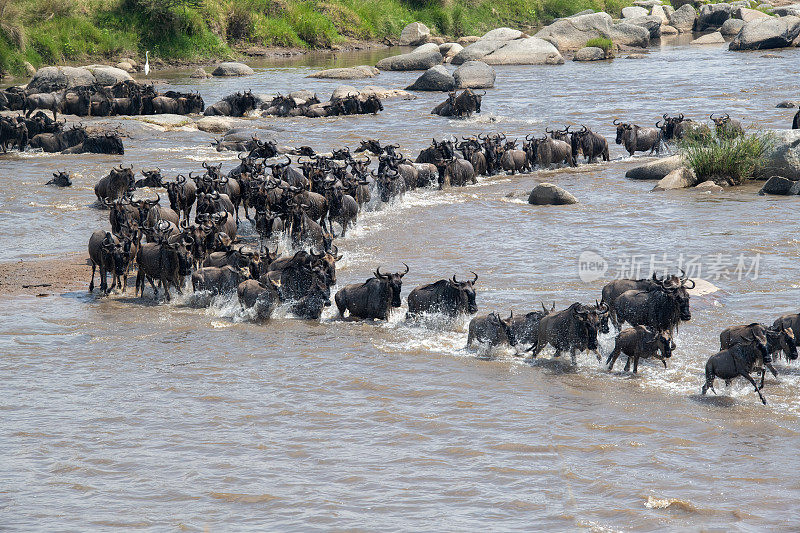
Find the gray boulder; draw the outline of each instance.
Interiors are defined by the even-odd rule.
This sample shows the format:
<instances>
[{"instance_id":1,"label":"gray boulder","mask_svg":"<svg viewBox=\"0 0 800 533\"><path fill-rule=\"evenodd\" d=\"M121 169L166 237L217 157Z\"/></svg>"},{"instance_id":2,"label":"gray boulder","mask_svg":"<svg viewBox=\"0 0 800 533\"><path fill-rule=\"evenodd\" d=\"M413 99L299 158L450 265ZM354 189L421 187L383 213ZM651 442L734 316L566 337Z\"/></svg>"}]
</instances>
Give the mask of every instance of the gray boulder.
<instances>
[{"instance_id":1,"label":"gray boulder","mask_svg":"<svg viewBox=\"0 0 800 533\"><path fill-rule=\"evenodd\" d=\"M669 25L669 15L667 11L664 7L665 6L657 5L652 8L650 15L658 18L662 25Z\"/></svg>"},{"instance_id":2,"label":"gray boulder","mask_svg":"<svg viewBox=\"0 0 800 533\"><path fill-rule=\"evenodd\" d=\"M781 176L794 181L800 180L800 130L772 130L773 138L771 145L765 154L763 163L760 168L756 171L756 177L767 178L776 175Z\"/></svg>"},{"instance_id":3,"label":"gray boulder","mask_svg":"<svg viewBox=\"0 0 800 533\"><path fill-rule=\"evenodd\" d=\"M198 129L205 132L214 133L225 133L231 130L232 126L232 122L225 117L219 116L206 116L196 121L195 123Z\"/></svg>"},{"instance_id":4,"label":"gray boulder","mask_svg":"<svg viewBox=\"0 0 800 533\"><path fill-rule=\"evenodd\" d=\"M411 85L405 88L406 90L427 91L452 91L455 87L455 83L454 76L448 72L444 66L440 65L436 65L425 72Z\"/></svg>"},{"instance_id":5,"label":"gray boulder","mask_svg":"<svg viewBox=\"0 0 800 533\"><path fill-rule=\"evenodd\" d=\"M706 192L720 192L725 189L711 180L708 180L698 184L693 189Z\"/></svg>"},{"instance_id":6,"label":"gray boulder","mask_svg":"<svg viewBox=\"0 0 800 533\"><path fill-rule=\"evenodd\" d=\"M670 17L670 21L669 25L677 29L681 33L687 33L693 31L697 17L697 13L695 9L692 5L686 4L677 9Z\"/></svg>"},{"instance_id":7,"label":"gray boulder","mask_svg":"<svg viewBox=\"0 0 800 533\"><path fill-rule=\"evenodd\" d=\"M621 10L621 14L623 19L635 18L643 16L648 16L648 11L646 8L638 6L629 6L631 7L626 7Z\"/></svg>"},{"instance_id":8,"label":"gray boulder","mask_svg":"<svg viewBox=\"0 0 800 533\"><path fill-rule=\"evenodd\" d=\"M627 171L625 177L629 179L642 180L659 180L663 178L673 171L685 165L686 164L682 156L680 154L672 156L658 159L637 167L631 169Z\"/></svg>"},{"instance_id":9,"label":"gray boulder","mask_svg":"<svg viewBox=\"0 0 800 533\"><path fill-rule=\"evenodd\" d=\"M481 61L469 61L457 68L453 74L456 89L464 89L468 88L475 89L484 89L494 87L496 76L494 68Z\"/></svg>"},{"instance_id":10,"label":"gray boulder","mask_svg":"<svg viewBox=\"0 0 800 533\"><path fill-rule=\"evenodd\" d=\"M787 6L776 7L773 9L773 13L781 17L786 16L796 16L800 17L800 4L792 4Z\"/></svg>"},{"instance_id":11,"label":"gray boulder","mask_svg":"<svg viewBox=\"0 0 800 533\"><path fill-rule=\"evenodd\" d=\"M315 93L312 91L304 89L301 89L290 92L287 96L296 101L300 105L306 102L314 97Z\"/></svg>"},{"instance_id":12,"label":"gray boulder","mask_svg":"<svg viewBox=\"0 0 800 533\"><path fill-rule=\"evenodd\" d=\"M742 20L738 19L727 19L720 29L720 33L724 36L734 36L738 34L746 23Z\"/></svg>"},{"instance_id":13,"label":"gray boulder","mask_svg":"<svg viewBox=\"0 0 800 533\"><path fill-rule=\"evenodd\" d=\"M482 61L489 65L540 65L544 64L555 65L564 63L564 59L554 45L538 37L530 37L523 39L519 39L507 42L504 46L493 52L483 57Z\"/></svg>"},{"instance_id":14,"label":"gray boulder","mask_svg":"<svg viewBox=\"0 0 800 533\"><path fill-rule=\"evenodd\" d=\"M744 7L735 7L732 12L732 17L743 20L745 22L749 22L753 20L761 19L766 18L770 18L770 15L761 11Z\"/></svg>"},{"instance_id":15,"label":"gray boulder","mask_svg":"<svg viewBox=\"0 0 800 533\"><path fill-rule=\"evenodd\" d=\"M332 79L362 79L371 78L379 74L379 70L371 66L363 65L361 66L342 68L337 68L327 69L313 73L308 76L309 78Z\"/></svg>"},{"instance_id":16,"label":"gray boulder","mask_svg":"<svg viewBox=\"0 0 800 533\"><path fill-rule=\"evenodd\" d=\"M611 29L611 39L615 44L628 46L645 48L649 46L650 42L650 31L645 27L627 23L619 23L613 25ZM658 30L660 36L660 24Z\"/></svg>"},{"instance_id":17,"label":"gray boulder","mask_svg":"<svg viewBox=\"0 0 800 533\"><path fill-rule=\"evenodd\" d=\"M793 16L785 16L787 17L758 19L747 22L739 33L730 44L729 50L757 50L779 48L791 46L792 42L800 35L800 18Z\"/></svg>"},{"instance_id":18,"label":"gray boulder","mask_svg":"<svg viewBox=\"0 0 800 533\"><path fill-rule=\"evenodd\" d=\"M553 43L559 51L574 51L584 47L587 41L594 38L611 38L612 30L612 17L605 12L601 12L560 19L541 29L535 36Z\"/></svg>"},{"instance_id":19,"label":"gray boulder","mask_svg":"<svg viewBox=\"0 0 800 533\"><path fill-rule=\"evenodd\" d=\"M223 62L216 67L212 73L213 76L224 77L245 76L254 74L253 69L243 63L237 62Z\"/></svg>"},{"instance_id":20,"label":"gray boulder","mask_svg":"<svg viewBox=\"0 0 800 533\"><path fill-rule=\"evenodd\" d=\"M527 36L520 31L506 27L502 27L491 30L481 37L481 40L495 40L504 41L513 40L525 37Z\"/></svg>"},{"instance_id":21,"label":"gray boulder","mask_svg":"<svg viewBox=\"0 0 800 533\"><path fill-rule=\"evenodd\" d=\"M96 81L94 75L88 70L84 68L68 67L43 67L37 70L27 87L29 90L42 91L50 91L56 89L61 89L92 85Z\"/></svg>"},{"instance_id":22,"label":"gray boulder","mask_svg":"<svg viewBox=\"0 0 800 533\"><path fill-rule=\"evenodd\" d=\"M662 0L636 0L633 2L634 6L638 6L648 8L654 7L654 6L663 4Z\"/></svg>"},{"instance_id":23,"label":"gray boulder","mask_svg":"<svg viewBox=\"0 0 800 533\"><path fill-rule=\"evenodd\" d=\"M659 181L652 191L661 191L686 188L692 187L696 185L698 180L694 171L688 167L682 166L672 171Z\"/></svg>"},{"instance_id":24,"label":"gray boulder","mask_svg":"<svg viewBox=\"0 0 800 533\"><path fill-rule=\"evenodd\" d=\"M402 46L417 46L426 43L428 38L430 35L430 29L425 25L419 22L414 22L405 26L400 35L399 44Z\"/></svg>"},{"instance_id":25,"label":"gray boulder","mask_svg":"<svg viewBox=\"0 0 800 533\"><path fill-rule=\"evenodd\" d=\"M455 65L459 65L469 61L481 60L487 55L506 45L508 41L498 40L484 40L482 39L465 47L453 57L451 63Z\"/></svg>"},{"instance_id":26,"label":"gray boulder","mask_svg":"<svg viewBox=\"0 0 800 533\"><path fill-rule=\"evenodd\" d=\"M113 85L119 82L131 80L133 79L128 72L120 68L104 65L90 65L84 68L90 71L95 78L96 82L102 85L107 86Z\"/></svg>"},{"instance_id":27,"label":"gray boulder","mask_svg":"<svg viewBox=\"0 0 800 533\"><path fill-rule=\"evenodd\" d=\"M445 43L438 46L440 51L443 56L445 62L449 61L465 48L457 43Z\"/></svg>"},{"instance_id":28,"label":"gray boulder","mask_svg":"<svg viewBox=\"0 0 800 533\"><path fill-rule=\"evenodd\" d=\"M676 35L679 33L677 29L669 25L662 25L661 28L661 35L663 36L670 35L668 36Z\"/></svg>"},{"instance_id":29,"label":"gray boulder","mask_svg":"<svg viewBox=\"0 0 800 533\"><path fill-rule=\"evenodd\" d=\"M190 78L199 79L203 79L211 77L211 75L206 72L202 67L199 67L195 69L195 70L190 76Z\"/></svg>"},{"instance_id":30,"label":"gray boulder","mask_svg":"<svg viewBox=\"0 0 800 533\"><path fill-rule=\"evenodd\" d=\"M724 44L725 40L721 32L717 31L702 36L692 41L691 44L699 45L716 44Z\"/></svg>"},{"instance_id":31,"label":"gray boulder","mask_svg":"<svg viewBox=\"0 0 800 533\"><path fill-rule=\"evenodd\" d=\"M574 61L597 61L606 59L605 51L603 49L596 47L585 47L577 51L574 57Z\"/></svg>"},{"instance_id":32,"label":"gray boulder","mask_svg":"<svg viewBox=\"0 0 800 533\"><path fill-rule=\"evenodd\" d=\"M649 31L649 39L656 39L660 37L662 24L660 18L655 16L644 16L630 19L624 19L622 23L628 24L632 24L643 27Z\"/></svg>"},{"instance_id":33,"label":"gray boulder","mask_svg":"<svg viewBox=\"0 0 800 533\"><path fill-rule=\"evenodd\" d=\"M559 187L550 183L542 183L533 188L528 199L528 203L534 205L563 205L574 204L578 202L577 198L570 193Z\"/></svg>"},{"instance_id":34,"label":"gray boulder","mask_svg":"<svg viewBox=\"0 0 800 533\"><path fill-rule=\"evenodd\" d=\"M766 182L759 192L760 195L770 194L771 195L796 195L800 194L800 181L795 181L779 176L771 176Z\"/></svg>"},{"instance_id":35,"label":"gray boulder","mask_svg":"<svg viewBox=\"0 0 800 533\"><path fill-rule=\"evenodd\" d=\"M433 43L427 43L418 47L412 52L382 59L375 65L379 70L397 71L426 70L434 66L442 63L443 58L439 50L439 46Z\"/></svg>"},{"instance_id":36,"label":"gray boulder","mask_svg":"<svg viewBox=\"0 0 800 533\"><path fill-rule=\"evenodd\" d=\"M696 29L699 31L703 31L709 28L717 28L721 27L723 23L731 17L733 8L732 4L722 3L708 4L701 6L698 15Z\"/></svg>"}]
</instances>

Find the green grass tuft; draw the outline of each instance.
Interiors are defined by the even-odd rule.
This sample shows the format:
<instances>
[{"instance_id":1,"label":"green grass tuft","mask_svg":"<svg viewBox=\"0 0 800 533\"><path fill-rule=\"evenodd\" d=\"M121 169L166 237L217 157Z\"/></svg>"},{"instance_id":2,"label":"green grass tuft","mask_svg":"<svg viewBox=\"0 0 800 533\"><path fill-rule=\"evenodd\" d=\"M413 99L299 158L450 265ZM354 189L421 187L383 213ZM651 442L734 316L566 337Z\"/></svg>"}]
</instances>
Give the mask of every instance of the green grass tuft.
<instances>
[{"instance_id":1,"label":"green grass tuft","mask_svg":"<svg viewBox=\"0 0 800 533\"><path fill-rule=\"evenodd\" d=\"M613 48L613 44L612 40L605 38L594 38L587 41L586 46L589 47L596 47L601 49L606 53L610 52Z\"/></svg>"},{"instance_id":2,"label":"green grass tuft","mask_svg":"<svg viewBox=\"0 0 800 533\"><path fill-rule=\"evenodd\" d=\"M716 182L731 185L738 185L749 179L753 178L755 172L763 163L765 154L774 140L769 133L756 132L739 136L725 137L718 137L712 133L688 136L680 144L681 150L700 181L712 180Z\"/></svg>"}]
</instances>

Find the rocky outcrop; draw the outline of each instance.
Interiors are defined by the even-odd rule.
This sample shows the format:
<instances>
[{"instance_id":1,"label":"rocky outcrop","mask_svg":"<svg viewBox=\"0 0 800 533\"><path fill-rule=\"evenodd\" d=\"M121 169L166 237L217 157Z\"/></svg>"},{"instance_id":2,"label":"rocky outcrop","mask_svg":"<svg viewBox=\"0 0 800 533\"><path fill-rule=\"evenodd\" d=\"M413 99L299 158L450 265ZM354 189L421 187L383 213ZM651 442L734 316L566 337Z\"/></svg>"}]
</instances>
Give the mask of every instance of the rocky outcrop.
<instances>
[{"instance_id":1,"label":"rocky outcrop","mask_svg":"<svg viewBox=\"0 0 800 533\"><path fill-rule=\"evenodd\" d=\"M451 62L455 65L460 65L468 61L482 60L487 55L506 45L508 41L498 40L483 39L470 44L464 48L454 56Z\"/></svg>"},{"instance_id":2,"label":"rocky outcrop","mask_svg":"<svg viewBox=\"0 0 800 533\"><path fill-rule=\"evenodd\" d=\"M425 72L411 85L405 88L406 90L425 91L452 91L455 87L455 80L452 74L451 75L443 65L436 65Z\"/></svg>"},{"instance_id":3,"label":"rocky outcrop","mask_svg":"<svg viewBox=\"0 0 800 533\"><path fill-rule=\"evenodd\" d=\"M686 164L682 156L678 154L673 156L663 158L652 161L631 169L626 172L626 178L638 180L660 180L666 176L671 172L685 165Z\"/></svg>"},{"instance_id":4,"label":"rocky outcrop","mask_svg":"<svg viewBox=\"0 0 800 533\"><path fill-rule=\"evenodd\" d=\"M613 42L618 45L622 45L645 48L649 46L650 40L650 31L645 27L633 24L623 23L614 24L611 29L611 33L610 37ZM660 23L657 27L659 37L660 35Z\"/></svg>"},{"instance_id":5,"label":"rocky outcrop","mask_svg":"<svg viewBox=\"0 0 800 533\"><path fill-rule=\"evenodd\" d=\"M585 47L577 51L574 57L574 61L597 61L606 59L606 55L604 50L600 48L596 47Z\"/></svg>"},{"instance_id":6,"label":"rocky outcrop","mask_svg":"<svg viewBox=\"0 0 800 533\"><path fill-rule=\"evenodd\" d=\"M728 19L722 26L720 29L720 33L724 36L734 36L738 34L744 26L745 22L739 19Z\"/></svg>"},{"instance_id":7,"label":"rocky outcrop","mask_svg":"<svg viewBox=\"0 0 800 533\"><path fill-rule=\"evenodd\" d=\"M800 194L800 181L795 181L779 176L773 176L768 179L759 192L760 195L770 194L771 195L796 195Z\"/></svg>"},{"instance_id":8,"label":"rocky outcrop","mask_svg":"<svg viewBox=\"0 0 800 533\"><path fill-rule=\"evenodd\" d=\"M699 45L718 44L723 44L726 42L721 32L714 32L709 34L704 35L692 41L691 44Z\"/></svg>"},{"instance_id":9,"label":"rocky outcrop","mask_svg":"<svg viewBox=\"0 0 800 533\"><path fill-rule=\"evenodd\" d=\"M534 205L566 205L578 203L577 198L573 195L565 190L551 183L541 183L535 187L531 192L528 199L528 203Z\"/></svg>"},{"instance_id":10,"label":"rocky outcrop","mask_svg":"<svg viewBox=\"0 0 800 533\"><path fill-rule=\"evenodd\" d=\"M442 55L439 51L439 46L433 43L427 43L418 47L412 52L382 59L377 63L376 67L381 70L398 71L427 70L433 66L441 64L443 59Z\"/></svg>"},{"instance_id":11,"label":"rocky outcrop","mask_svg":"<svg viewBox=\"0 0 800 533\"><path fill-rule=\"evenodd\" d=\"M34 91L47 92L69 88L92 85L96 83L97 81L94 75L88 68L74 67L54 67L43 67L36 71L27 87L30 90ZM130 75L119 69L114 70L119 70L129 79L131 79Z\"/></svg>"},{"instance_id":12,"label":"rocky outcrop","mask_svg":"<svg viewBox=\"0 0 800 533\"><path fill-rule=\"evenodd\" d=\"M468 88L475 89L484 89L494 87L496 76L494 68L481 61L469 61L457 68L453 74L456 89L464 89Z\"/></svg>"},{"instance_id":13,"label":"rocky outcrop","mask_svg":"<svg viewBox=\"0 0 800 533\"><path fill-rule=\"evenodd\" d=\"M405 26L400 35L399 44L402 46L417 46L426 43L428 38L430 35L430 30L426 25L419 22L414 22Z\"/></svg>"},{"instance_id":14,"label":"rocky outcrop","mask_svg":"<svg viewBox=\"0 0 800 533\"><path fill-rule=\"evenodd\" d=\"M697 184L697 177L692 169L682 166L672 171L659 181L652 191L662 191L692 187Z\"/></svg>"},{"instance_id":15,"label":"rocky outcrop","mask_svg":"<svg viewBox=\"0 0 800 533\"><path fill-rule=\"evenodd\" d=\"M330 79L361 79L372 78L379 74L379 70L375 67L364 65L344 68L335 68L322 70L311 74L307 77L311 78Z\"/></svg>"},{"instance_id":16,"label":"rocky outcrop","mask_svg":"<svg viewBox=\"0 0 800 533\"><path fill-rule=\"evenodd\" d=\"M228 131L232 128L232 124L230 120L221 116L207 116L198 120L195 124L199 130L211 133L224 133Z\"/></svg>"},{"instance_id":17,"label":"rocky outcrop","mask_svg":"<svg viewBox=\"0 0 800 533\"><path fill-rule=\"evenodd\" d=\"M481 37L481 40L489 40L508 41L528 37L523 32L506 27L502 27L491 30Z\"/></svg>"},{"instance_id":18,"label":"rocky outcrop","mask_svg":"<svg viewBox=\"0 0 800 533\"><path fill-rule=\"evenodd\" d=\"M763 163L756 172L756 177L766 178L777 175L795 181L800 180L800 130L772 130L772 143L764 156Z\"/></svg>"},{"instance_id":19,"label":"rocky outcrop","mask_svg":"<svg viewBox=\"0 0 800 533\"><path fill-rule=\"evenodd\" d=\"M638 6L629 6L631 7L626 7L621 10L621 15L623 19L637 18L638 17L647 16L650 14L646 8Z\"/></svg>"},{"instance_id":20,"label":"rocky outcrop","mask_svg":"<svg viewBox=\"0 0 800 533\"><path fill-rule=\"evenodd\" d=\"M758 50L788 47L800 34L800 18L793 16L775 18L757 19L746 23L738 34L730 44L729 50Z\"/></svg>"},{"instance_id":21,"label":"rocky outcrop","mask_svg":"<svg viewBox=\"0 0 800 533\"><path fill-rule=\"evenodd\" d=\"M558 20L537 32L535 36L553 43L559 51L574 51L584 47L587 41L594 38L610 38L612 31L612 17L606 13L602 12L571 17Z\"/></svg>"},{"instance_id":22,"label":"rocky outcrop","mask_svg":"<svg viewBox=\"0 0 800 533\"><path fill-rule=\"evenodd\" d=\"M733 9L732 4L722 3L708 4L701 6L697 19L696 28L697 31L703 31L709 28L717 28L721 27L723 23L731 17Z\"/></svg>"},{"instance_id":23,"label":"rocky outcrop","mask_svg":"<svg viewBox=\"0 0 800 533\"><path fill-rule=\"evenodd\" d=\"M245 76L254 74L253 69L243 63L237 62L222 62L212 72L212 76L223 77L228 77Z\"/></svg>"},{"instance_id":24,"label":"rocky outcrop","mask_svg":"<svg viewBox=\"0 0 800 533\"><path fill-rule=\"evenodd\" d=\"M662 24L660 18L653 16L643 16L645 17L640 17L622 20L623 24L631 24L642 27L648 30L649 34L649 39L655 39L660 37ZM624 44L623 42L618 44Z\"/></svg>"},{"instance_id":25,"label":"rocky outcrop","mask_svg":"<svg viewBox=\"0 0 800 533\"><path fill-rule=\"evenodd\" d=\"M439 46L439 50L442 55L445 62L448 62L460 52L465 48L462 45L457 43L444 43Z\"/></svg>"},{"instance_id":26,"label":"rocky outcrop","mask_svg":"<svg viewBox=\"0 0 800 533\"><path fill-rule=\"evenodd\" d=\"M695 9L692 5L686 4L676 10L669 18L669 25L677 29L681 33L687 33L692 31L695 25L697 17L697 13Z\"/></svg>"},{"instance_id":27,"label":"rocky outcrop","mask_svg":"<svg viewBox=\"0 0 800 533\"><path fill-rule=\"evenodd\" d=\"M527 38L507 41L505 45L493 52L483 57L482 61L489 65L539 65L548 64L552 65L564 63L564 59L556 48L551 43L536 37Z\"/></svg>"}]
</instances>

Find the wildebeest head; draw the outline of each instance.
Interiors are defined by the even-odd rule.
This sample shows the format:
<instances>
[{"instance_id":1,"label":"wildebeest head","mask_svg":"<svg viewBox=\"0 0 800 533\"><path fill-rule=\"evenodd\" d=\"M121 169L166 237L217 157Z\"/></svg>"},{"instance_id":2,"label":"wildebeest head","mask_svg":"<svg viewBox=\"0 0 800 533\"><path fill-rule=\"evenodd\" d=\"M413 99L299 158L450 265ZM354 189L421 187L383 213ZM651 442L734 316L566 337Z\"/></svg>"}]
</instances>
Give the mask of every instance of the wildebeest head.
<instances>
[{"instance_id":1,"label":"wildebeest head","mask_svg":"<svg viewBox=\"0 0 800 533\"><path fill-rule=\"evenodd\" d=\"M621 122L616 119L614 119L613 123L616 127L616 135L615 142L619 145L623 143L623 139L624 133L633 127L629 124Z\"/></svg>"},{"instance_id":2,"label":"wildebeest head","mask_svg":"<svg viewBox=\"0 0 800 533\"><path fill-rule=\"evenodd\" d=\"M685 321L691 320L691 313L689 301L690 296L688 290L692 289L696 286L694 281L685 276L683 270L680 277L673 276L662 282L659 282L661 289L665 291L670 297L678 302L680 313L680 320ZM691 286L686 284L691 282Z\"/></svg>"},{"instance_id":3,"label":"wildebeest head","mask_svg":"<svg viewBox=\"0 0 800 533\"><path fill-rule=\"evenodd\" d=\"M775 351L782 350L789 360L795 360L799 357L796 345L796 340L792 328L788 328L781 325L771 326L766 329L766 334L770 350Z\"/></svg>"},{"instance_id":4,"label":"wildebeest head","mask_svg":"<svg viewBox=\"0 0 800 533\"><path fill-rule=\"evenodd\" d=\"M54 185L60 187L66 187L72 185L69 172L58 171L53 173L54 178L47 182L47 185Z\"/></svg>"},{"instance_id":5,"label":"wildebeest head","mask_svg":"<svg viewBox=\"0 0 800 533\"><path fill-rule=\"evenodd\" d=\"M727 123L730 122L730 115L726 113L725 115L715 118L713 112L709 117L715 125L715 126L718 131L724 128Z\"/></svg>"},{"instance_id":6,"label":"wildebeest head","mask_svg":"<svg viewBox=\"0 0 800 533\"><path fill-rule=\"evenodd\" d=\"M162 243L166 248L176 253L178 258L178 275L185 276L191 275L192 271L193 257L190 250L194 243L193 238L186 233L171 236Z\"/></svg>"},{"instance_id":7,"label":"wildebeest head","mask_svg":"<svg viewBox=\"0 0 800 533\"><path fill-rule=\"evenodd\" d=\"M144 178L136 182L136 187L164 187L162 180L161 168L158 168L154 170L143 170L141 171Z\"/></svg>"},{"instance_id":8,"label":"wildebeest head","mask_svg":"<svg viewBox=\"0 0 800 533\"><path fill-rule=\"evenodd\" d=\"M343 256L338 254L338 248L334 245L331 250L331 252L323 252L316 255L312 250L311 254L315 261L317 263L322 267L325 275L326 283L330 286L335 285L337 281L336 276L336 262L342 259Z\"/></svg>"},{"instance_id":9,"label":"wildebeest head","mask_svg":"<svg viewBox=\"0 0 800 533\"><path fill-rule=\"evenodd\" d=\"M380 141L371 139L364 141L360 141L360 144L359 148L355 149L353 153L360 153L365 151L369 151L374 154L379 155L383 153L383 149L380 145Z\"/></svg>"},{"instance_id":10,"label":"wildebeest head","mask_svg":"<svg viewBox=\"0 0 800 533\"><path fill-rule=\"evenodd\" d=\"M598 331L600 327L601 317L600 311L596 308L584 306L577 303L572 305L572 314L578 328L586 342L588 350L598 350L597 339Z\"/></svg>"},{"instance_id":11,"label":"wildebeest head","mask_svg":"<svg viewBox=\"0 0 800 533\"><path fill-rule=\"evenodd\" d=\"M380 272L380 267L377 268L374 274L377 279L387 281L392 294L391 305L393 307L401 307L401 301L400 297L402 286L402 277L409 272L409 268L407 264L403 263L405 267L405 272L401 273L384 274Z\"/></svg>"},{"instance_id":12,"label":"wildebeest head","mask_svg":"<svg viewBox=\"0 0 800 533\"><path fill-rule=\"evenodd\" d=\"M596 304L594 309L597 311L600 318L600 331L605 334L609 333L610 329L609 328L609 306L604 302L599 304L596 299Z\"/></svg>"},{"instance_id":13,"label":"wildebeest head","mask_svg":"<svg viewBox=\"0 0 800 533\"><path fill-rule=\"evenodd\" d=\"M495 325L504 332L508 340L510 346L517 346L517 339L512 326L513 324L513 310L507 319L502 319L498 313L493 312L488 315L487 320Z\"/></svg>"},{"instance_id":14,"label":"wildebeest head","mask_svg":"<svg viewBox=\"0 0 800 533\"><path fill-rule=\"evenodd\" d=\"M114 273L117 277L124 275L132 256L132 243L130 239L123 239L123 242L120 242L108 231L102 243L103 250L107 257L111 258L113 263Z\"/></svg>"},{"instance_id":15,"label":"wildebeest head","mask_svg":"<svg viewBox=\"0 0 800 533\"><path fill-rule=\"evenodd\" d=\"M466 304L466 309L469 314L474 314L478 312L478 309L476 303L476 294L474 284L477 282L478 276L475 272L470 272L474 275L474 280L463 281L459 282L455 275L448 281L448 285L452 288L458 291L459 299Z\"/></svg>"}]
</instances>

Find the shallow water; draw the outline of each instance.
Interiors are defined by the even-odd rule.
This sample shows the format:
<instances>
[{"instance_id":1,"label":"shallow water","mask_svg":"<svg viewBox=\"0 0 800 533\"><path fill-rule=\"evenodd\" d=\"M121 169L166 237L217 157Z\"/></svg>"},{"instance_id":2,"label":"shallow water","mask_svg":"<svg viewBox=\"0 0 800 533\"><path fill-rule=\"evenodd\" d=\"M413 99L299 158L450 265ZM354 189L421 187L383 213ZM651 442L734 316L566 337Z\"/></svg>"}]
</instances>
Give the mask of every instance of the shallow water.
<instances>
[{"instance_id":1,"label":"shallow water","mask_svg":"<svg viewBox=\"0 0 800 533\"><path fill-rule=\"evenodd\" d=\"M283 311L269 324L257 326L242 316L234 299L217 299L209 309L194 309L188 296L160 306L127 295L95 300L82 291L46 298L12 297L0 309L0 358L3 459L0 523L10 529L279 530L342 529L382 530L533 529L715 529L736 530L791 529L800 521L797 453L800 374L796 364L778 363L779 377L767 379L765 408L745 383L716 384L720 396L699 397L704 361L717 350L718 332L727 325L763 321L797 310L795 199L758 197L756 184L712 195L693 191L650 193L653 183L626 181L623 172L636 164L612 144L612 163L522 176L496 176L460 190L412 192L396 204L360 213L358 227L337 244L345 255L338 268L339 285L365 280L378 264L388 271L410 266L403 293L432 280L477 271L480 310L522 313L554 301L560 309L575 301L592 302L627 257L641 255L646 275L652 253L674 271L679 257L702 256L703 276L724 291L693 300L693 320L682 326L668 369L644 361L637 376L600 368L592 355L580 355L577 370L546 352L533 364L504 351L465 349L467 320L406 322L402 308L385 324L341 321L328 309L319 323L294 320ZM697 118L724 111L759 128L788 127L794 111L774 108L780 100L796 99L799 50L786 50L778 60L716 48L664 45L643 59L546 67L502 67L478 117L460 123L427 114L443 95L418 93L418 100L388 100L379 116L320 119L258 119L251 122L281 144L310 145L321 152L372 137L400 144L404 153L415 154L434 137L500 131L513 138L563 124L584 124L612 138L614 116L648 124L667 111ZM209 145L214 136L193 130L163 131L130 120L125 156L15 154L0 160L0 261L83 252L91 230L107 227L107 212L92 209L94 183L113 165L160 166L169 177L197 169L203 159L236 163L235 153L216 153ZM268 93L308 87L326 97L338 83L304 78L317 68L374 62L381 53L317 56L260 64L253 78L195 81L184 72L157 73L174 86L197 88L209 104L239 88ZM574 207L534 207L525 203L529 190L539 181L556 182L580 198ZM707 270L718 253L731 271L737 257L760 254L758 276L729 274L717 280ZM610 262L606 277L585 284L578 276L578 257L590 249ZM414 81L414 73L382 73L377 78L352 84L402 87ZM42 185L57 168L80 173L71 189L56 190ZM600 339L605 355L614 345L610 335Z\"/></svg>"}]
</instances>

